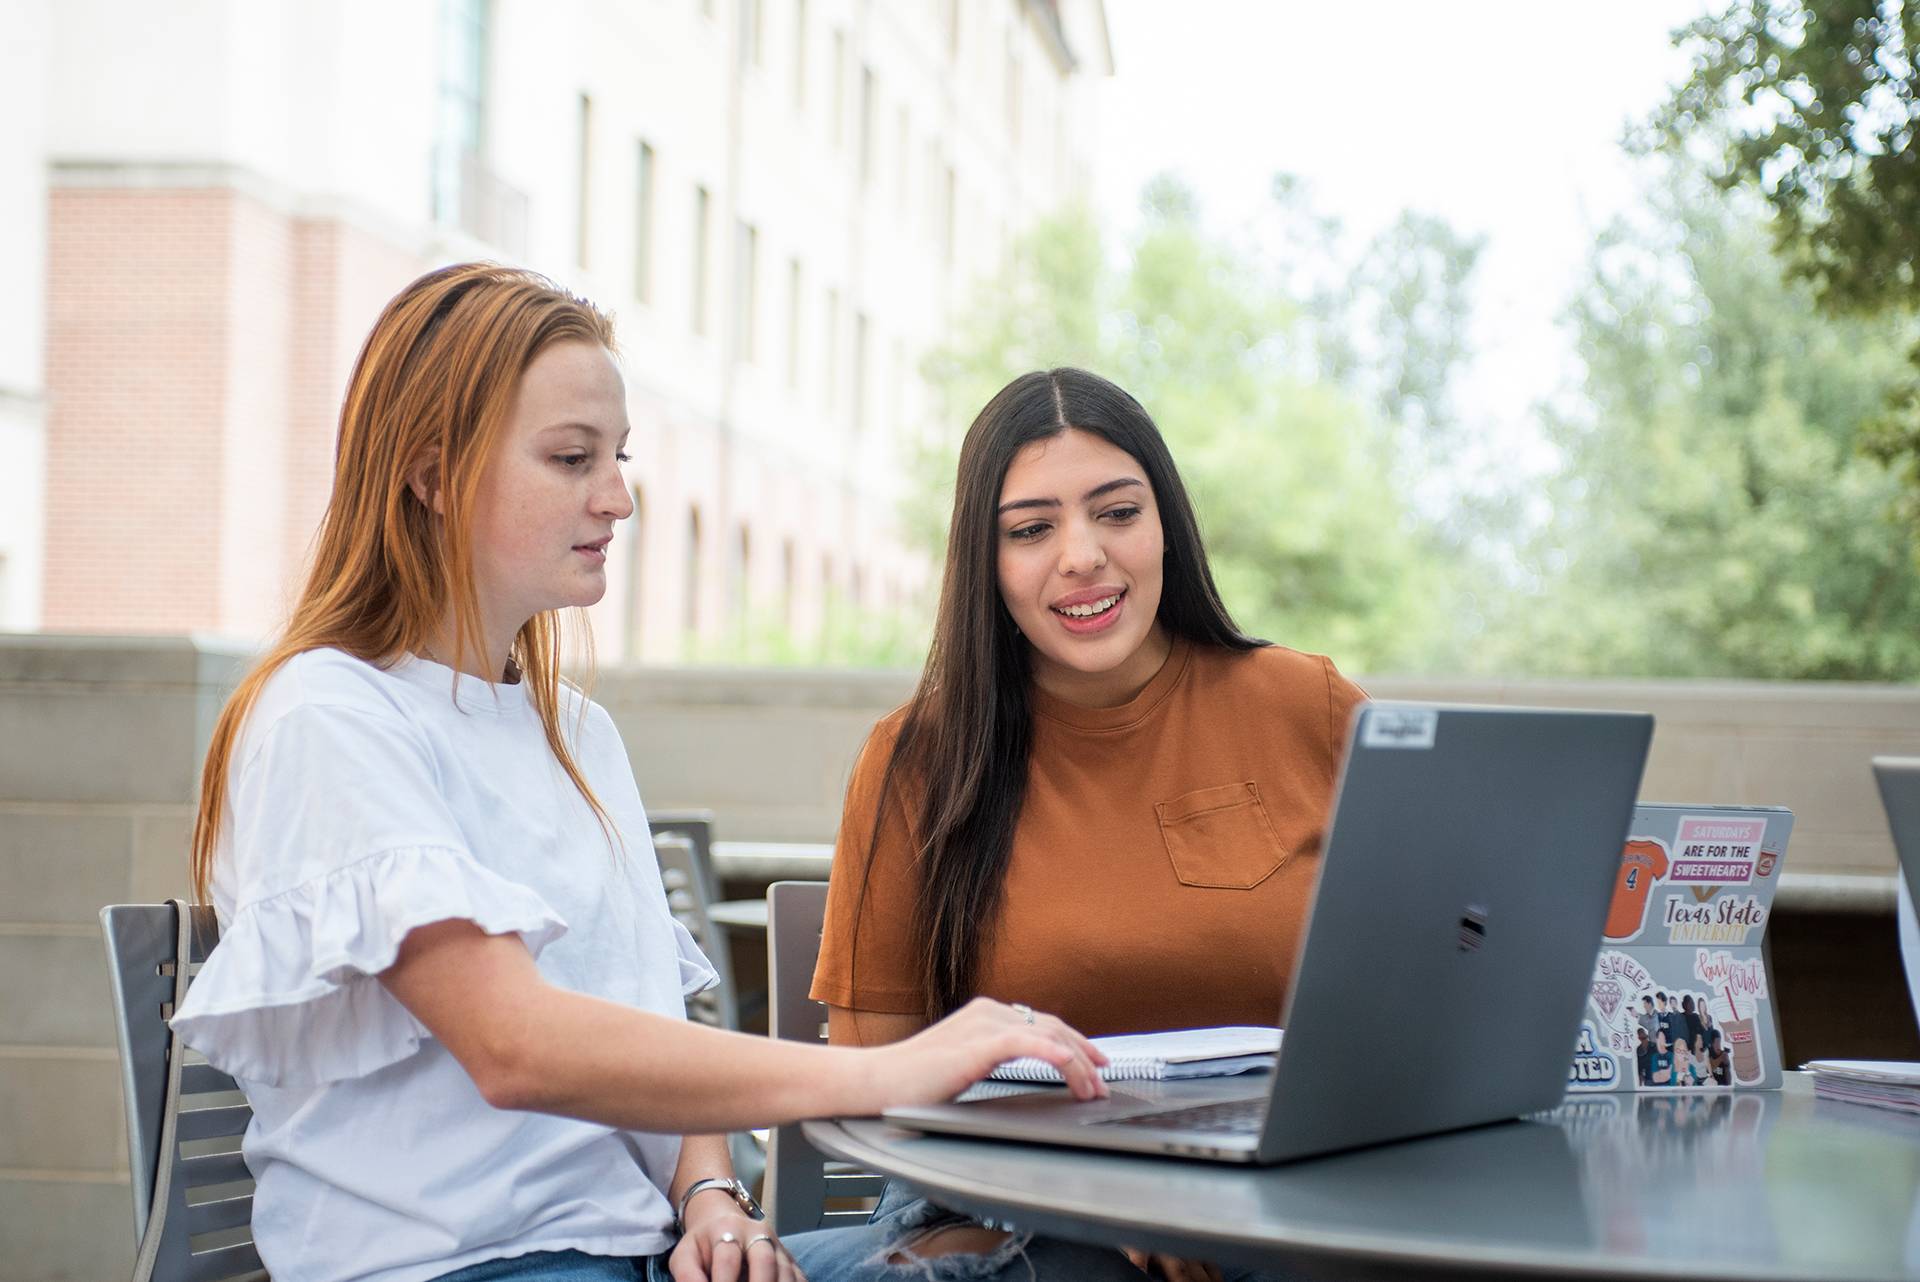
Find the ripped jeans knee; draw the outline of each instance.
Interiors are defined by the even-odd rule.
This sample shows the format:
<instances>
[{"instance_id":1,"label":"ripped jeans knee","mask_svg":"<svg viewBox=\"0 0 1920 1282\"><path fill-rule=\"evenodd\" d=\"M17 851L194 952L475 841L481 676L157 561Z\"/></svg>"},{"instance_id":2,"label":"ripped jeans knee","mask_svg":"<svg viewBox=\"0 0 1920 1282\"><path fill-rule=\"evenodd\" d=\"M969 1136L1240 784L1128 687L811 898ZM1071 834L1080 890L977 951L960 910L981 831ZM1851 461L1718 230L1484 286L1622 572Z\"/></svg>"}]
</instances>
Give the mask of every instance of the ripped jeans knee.
<instances>
[{"instance_id":1,"label":"ripped jeans knee","mask_svg":"<svg viewBox=\"0 0 1920 1282\"><path fill-rule=\"evenodd\" d=\"M992 1225L937 1206L896 1180L891 1182L867 1225L801 1234L787 1238L785 1243L812 1282L1139 1282L1142 1276L1116 1249L1076 1244ZM985 1228L1005 1232L990 1248L982 1250L942 1250L942 1237L948 1230Z\"/></svg>"}]
</instances>

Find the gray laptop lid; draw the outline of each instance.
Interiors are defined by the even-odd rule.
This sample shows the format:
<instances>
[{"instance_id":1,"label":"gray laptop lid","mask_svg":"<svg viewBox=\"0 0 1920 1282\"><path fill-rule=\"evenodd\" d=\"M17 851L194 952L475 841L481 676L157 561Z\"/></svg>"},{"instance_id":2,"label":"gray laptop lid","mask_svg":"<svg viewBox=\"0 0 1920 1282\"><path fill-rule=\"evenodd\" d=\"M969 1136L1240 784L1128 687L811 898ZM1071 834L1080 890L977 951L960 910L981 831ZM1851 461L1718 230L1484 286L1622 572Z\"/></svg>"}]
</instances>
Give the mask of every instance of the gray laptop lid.
<instances>
[{"instance_id":1,"label":"gray laptop lid","mask_svg":"<svg viewBox=\"0 0 1920 1282\"><path fill-rule=\"evenodd\" d=\"M1901 948L1916 1019L1920 1019L1920 927L1916 926L1915 905L1920 903L1920 758L1877 757L1872 762L1900 867L1899 923Z\"/></svg>"},{"instance_id":2,"label":"gray laptop lid","mask_svg":"<svg viewBox=\"0 0 1920 1282\"><path fill-rule=\"evenodd\" d=\"M1286 1031L1258 1156L1272 1160L1505 1119L1560 1103L1652 732L1653 718L1644 714L1374 703L1358 708L1335 804L1322 872L1283 1024Z\"/></svg>"},{"instance_id":3,"label":"gray laptop lid","mask_svg":"<svg viewBox=\"0 0 1920 1282\"><path fill-rule=\"evenodd\" d=\"M1372 703L1356 711L1306 936L1298 956L1278 1064L1271 1077L1152 1083L1149 1093L1116 1084L1114 1100L1078 1105L1063 1093L886 1110L887 1119L924 1130L1242 1161L1274 1162L1509 1118L1560 1103L1651 734L1652 718L1643 714ZM1266 1101L1264 1125L1233 1135L1160 1110L1249 1098Z\"/></svg>"}]
</instances>

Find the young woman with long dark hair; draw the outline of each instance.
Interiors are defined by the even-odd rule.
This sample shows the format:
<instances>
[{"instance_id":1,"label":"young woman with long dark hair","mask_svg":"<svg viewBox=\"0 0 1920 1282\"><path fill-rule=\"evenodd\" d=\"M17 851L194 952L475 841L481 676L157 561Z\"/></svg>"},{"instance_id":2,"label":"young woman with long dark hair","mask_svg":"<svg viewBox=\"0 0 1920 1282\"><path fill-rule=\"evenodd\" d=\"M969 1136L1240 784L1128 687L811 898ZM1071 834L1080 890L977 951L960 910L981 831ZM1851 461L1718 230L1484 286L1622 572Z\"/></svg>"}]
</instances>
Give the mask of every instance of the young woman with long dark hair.
<instances>
[{"instance_id":1,"label":"young woman with long dark hair","mask_svg":"<svg viewBox=\"0 0 1920 1282\"><path fill-rule=\"evenodd\" d=\"M340 421L334 484L310 572L286 627L221 712L206 761L191 866L196 893L216 906L224 933L173 1023L186 1042L240 1082L254 1110L243 1152L256 1181L252 1229L271 1274L320 1282L593 1282L796 1277L794 1262L733 1183L722 1132L811 1116L871 1113L896 1102L946 1099L1008 1056L1034 1054L1060 1065L1081 1096L1100 1094L1091 1048L1056 1019L981 1000L900 1046L865 1051L777 1042L688 1024L683 997L714 979L706 961L669 913L629 763L611 719L558 673L561 611L600 599L613 527L633 510L620 466L629 423L609 320L589 304L524 271L474 263L430 272L401 291L377 320L351 376Z\"/></svg>"},{"instance_id":2,"label":"young woman with long dark hair","mask_svg":"<svg viewBox=\"0 0 1920 1282\"><path fill-rule=\"evenodd\" d=\"M1217 593L1191 503L1163 439L1143 406L1112 382L1078 369L1056 369L1017 377L980 412L962 444L942 591L930 655L912 700L877 726L855 768L844 806L814 997L830 1004L833 1041L874 1046L912 1035L981 993L1050 1011L1091 1035L1277 1020L1311 893L1348 721L1364 694L1323 658L1252 639L1235 625ZM938 1245L1005 1255L1012 1276L1086 1277L1148 1261L963 1228ZM873 1233L919 1228L940 1222L930 1210L893 1193ZM1174 1276L1211 1276L1211 1267L1164 1259L1155 1266Z\"/></svg>"}]
</instances>

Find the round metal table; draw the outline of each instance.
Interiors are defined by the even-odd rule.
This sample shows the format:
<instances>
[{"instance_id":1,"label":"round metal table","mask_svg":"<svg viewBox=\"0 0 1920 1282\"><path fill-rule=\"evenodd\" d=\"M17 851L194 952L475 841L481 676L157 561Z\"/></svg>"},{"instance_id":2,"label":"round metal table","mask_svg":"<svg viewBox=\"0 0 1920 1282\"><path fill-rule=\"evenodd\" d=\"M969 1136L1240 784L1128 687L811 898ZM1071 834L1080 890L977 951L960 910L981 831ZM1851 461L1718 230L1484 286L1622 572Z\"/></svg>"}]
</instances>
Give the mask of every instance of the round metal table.
<instances>
[{"instance_id":1,"label":"round metal table","mask_svg":"<svg viewBox=\"0 0 1920 1282\"><path fill-rule=\"evenodd\" d=\"M1195 1258L1297 1271L1310 1278L1509 1275L1636 1279L1920 1279L1920 1117L1816 1099L1806 1075L1790 1074L1782 1092L1589 1095L1532 1119L1264 1169L915 1134L870 1118L806 1123L807 1139L832 1156L908 1180L943 1205L1074 1240L1138 1245Z\"/></svg>"}]
</instances>

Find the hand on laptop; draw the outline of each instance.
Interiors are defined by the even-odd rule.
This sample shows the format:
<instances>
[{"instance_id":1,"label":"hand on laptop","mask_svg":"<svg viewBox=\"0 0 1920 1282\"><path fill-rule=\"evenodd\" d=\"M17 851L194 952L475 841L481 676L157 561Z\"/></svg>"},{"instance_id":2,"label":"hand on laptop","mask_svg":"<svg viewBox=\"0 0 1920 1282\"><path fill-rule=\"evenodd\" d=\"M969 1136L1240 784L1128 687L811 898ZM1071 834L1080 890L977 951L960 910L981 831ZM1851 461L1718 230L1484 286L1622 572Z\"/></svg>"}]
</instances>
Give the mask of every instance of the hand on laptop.
<instances>
[{"instance_id":1,"label":"hand on laptop","mask_svg":"<svg viewBox=\"0 0 1920 1282\"><path fill-rule=\"evenodd\" d=\"M1107 1058L1083 1036L1056 1017L977 997L951 1015L908 1039L871 1050L874 1113L887 1107L945 1102L982 1078L1001 1062L1025 1056L1036 1057L1059 1069L1074 1097L1083 1100L1106 1097L1108 1091L1097 1070Z\"/></svg>"}]
</instances>

